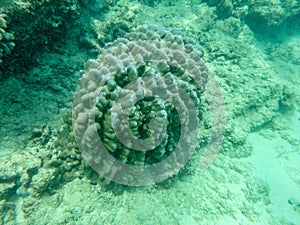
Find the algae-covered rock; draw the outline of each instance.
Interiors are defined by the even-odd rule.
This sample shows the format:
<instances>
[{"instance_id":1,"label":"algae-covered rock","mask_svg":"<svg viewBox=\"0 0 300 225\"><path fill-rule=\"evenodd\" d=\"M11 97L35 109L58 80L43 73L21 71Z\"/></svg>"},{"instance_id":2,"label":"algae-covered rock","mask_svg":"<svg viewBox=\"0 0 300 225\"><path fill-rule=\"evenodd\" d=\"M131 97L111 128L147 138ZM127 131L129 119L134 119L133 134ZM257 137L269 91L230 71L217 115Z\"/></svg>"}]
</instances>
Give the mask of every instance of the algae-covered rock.
<instances>
[{"instance_id":1,"label":"algae-covered rock","mask_svg":"<svg viewBox=\"0 0 300 225\"><path fill-rule=\"evenodd\" d=\"M138 24L136 23L134 18L141 8L141 5L126 1L120 0L113 6L112 10L108 11L101 19L94 17L91 18L92 30L87 32L95 35L85 35L80 38L82 44L86 43L93 46L94 50L98 54L99 49L105 45L106 43L111 42L118 38L122 37Z\"/></svg>"},{"instance_id":2,"label":"algae-covered rock","mask_svg":"<svg viewBox=\"0 0 300 225\"><path fill-rule=\"evenodd\" d=\"M38 174L34 177L30 186L35 194L39 195L45 191L50 192L54 192L56 188L65 182L70 181L80 176L84 172L81 163L82 157L74 139L74 136L69 123L69 125L65 125L62 129L58 131L48 126L46 126L40 129L35 129L33 133L33 138L30 145L32 149L38 152L39 157L42 161L42 165L40 169ZM65 114L64 119L69 118Z\"/></svg>"},{"instance_id":3,"label":"algae-covered rock","mask_svg":"<svg viewBox=\"0 0 300 225\"><path fill-rule=\"evenodd\" d=\"M23 196L29 194L26 193L32 177L37 174L38 170L41 165L41 160L32 154L24 152L24 153L17 154L4 156L0 157L2 162L0 166L0 184L1 190L0 195L0 199L6 199L11 196L18 195Z\"/></svg>"},{"instance_id":4,"label":"algae-covered rock","mask_svg":"<svg viewBox=\"0 0 300 225\"><path fill-rule=\"evenodd\" d=\"M6 77L10 71L23 71L37 64L37 54L42 50L49 49L53 49L56 42L62 42L65 35L66 28L73 22L75 23L79 17L79 1L75 0L60 1L54 0L30 1L14 1L7 7L1 9L0 12L6 15L5 19L8 21L6 29L10 32L6 36L10 35L9 39L7 36L5 46L9 47L2 52L9 52L10 54L3 53L1 71ZM0 19L0 29L1 27L1 22L4 18L1 14ZM0 49L4 48L0 41ZM11 52L13 45L15 45L13 50ZM2 34L1 29L0 34Z\"/></svg>"},{"instance_id":5,"label":"algae-covered rock","mask_svg":"<svg viewBox=\"0 0 300 225\"><path fill-rule=\"evenodd\" d=\"M40 168L38 172L35 176L33 176L29 186L29 190L31 194L37 196L46 192L52 194L54 193L54 188L59 186L61 176L58 174L58 170L54 168Z\"/></svg>"},{"instance_id":6,"label":"algae-covered rock","mask_svg":"<svg viewBox=\"0 0 300 225\"><path fill-rule=\"evenodd\" d=\"M264 1L266 0L249 0L249 11L248 20L250 20L250 25L255 26L259 24L266 26L272 27L276 27L280 26L289 19L292 18L299 19L300 13L300 5L299 1L289 0L288 1L272 0Z\"/></svg>"},{"instance_id":7,"label":"algae-covered rock","mask_svg":"<svg viewBox=\"0 0 300 225\"><path fill-rule=\"evenodd\" d=\"M213 0L205 0L210 6L214 6L216 9L216 13L220 19L226 19L232 16L240 19L245 21L253 30L258 31L263 31L268 28L274 28L282 26L285 23L289 23L293 20L297 22L299 20L300 12L300 5L299 1L290 0L286 1L274 0L237 0L239 1L223 0L219 1Z\"/></svg>"}]
</instances>

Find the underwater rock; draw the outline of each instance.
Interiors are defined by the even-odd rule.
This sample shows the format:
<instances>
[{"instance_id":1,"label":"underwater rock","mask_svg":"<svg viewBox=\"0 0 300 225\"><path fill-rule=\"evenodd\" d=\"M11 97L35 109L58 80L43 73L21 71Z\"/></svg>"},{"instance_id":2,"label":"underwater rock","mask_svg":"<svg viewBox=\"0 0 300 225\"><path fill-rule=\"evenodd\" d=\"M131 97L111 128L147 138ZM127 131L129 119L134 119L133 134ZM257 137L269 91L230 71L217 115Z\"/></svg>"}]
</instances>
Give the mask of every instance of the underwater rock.
<instances>
[{"instance_id":1,"label":"underwater rock","mask_svg":"<svg viewBox=\"0 0 300 225\"><path fill-rule=\"evenodd\" d=\"M23 197L23 196L27 195L27 188L31 182L31 178L36 174L37 174L38 170L41 165L41 160L30 153L25 152L23 153L5 156L0 159L4 161L0 166L0 188L1 186L0 195L0 200L5 199L10 196L14 195Z\"/></svg>"},{"instance_id":2,"label":"underwater rock","mask_svg":"<svg viewBox=\"0 0 300 225\"><path fill-rule=\"evenodd\" d=\"M38 173L34 176L33 176L28 189L30 193L32 196L36 196L45 192L51 193L53 192L52 188L58 186L60 179L59 180L60 176L58 174L58 170L57 170L53 168L40 168Z\"/></svg>"},{"instance_id":3,"label":"underwater rock","mask_svg":"<svg viewBox=\"0 0 300 225\"><path fill-rule=\"evenodd\" d=\"M66 25L77 22L80 15L79 11L80 7L79 1L75 0L62 1L52 0L42 0L40 1L11 1L12 3L7 7L0 9L0 28L1 28L1 17L3 20L2 12L6 14L8 19L7 29L11 35L4 40L6 41L0 40L0 56L2 51L2 63L0 69L7 72L3 76L7 76L10 71L14 70L23 71L30 68L37 63L37 59L36 54L47 46L51 48L55 48L55 43L63 41L66 31ZM0 37L2 33L1 29L0 30ZM14 48L12 52L12 47Z\"/></svg>"},{"instance_id":4,"label":"underwater rock","mask_svg":"<svg viewBox=\"0 0 300 225\"><path fill-rule=\"evenodd\" d=\"M100 10L104 7L103 4L104 4L102 0L92 0L91 2L90 0L88 6L89 10L90 10L94 12L99 12L99 10Z\"/></svg>"},{"instance_id":5,"label":"underwater rock","mask_svg":"<svg viewBox=\"0 0 300 225\"><path fill-rule=\"evenodd\" d=\"M298 1L291 1L269 0L268 1L262 0L258 0L260 1L254 0L249 0L249 16L248 20L249 20L252 26L257 26L257 23L261 24L266 27L270 26L271 27L277 27L282 25L287 19L295 17L300 14L300 5Z\"/></svg>"},{"instance_id":6,"label":"underwater rock","mask_svg":"<svg viewBox=\"0 0 300 225\"><path fill-rule=\"evenodd\" d=\"M300 5L299 1L291 1L269 0L241 0L237 1L227 0L203 0L211 6L216 7L216 13L220 19L226 19L230 17L236 17L240 19L245 21L253 30L265 32L265 28L272 28L279 27L293 19L297 21L300 14Z\"/></svg>"},{"instance_id":7,"label":"underwater rock","mask_svg":"<svg viewBox=\"0 0 300 225\"><path fill-rule=\"evenodd\" d=\"M12 3L12 0L0 0L0 5L1 7L5 7Z\"/></svg>"}]
</instances>

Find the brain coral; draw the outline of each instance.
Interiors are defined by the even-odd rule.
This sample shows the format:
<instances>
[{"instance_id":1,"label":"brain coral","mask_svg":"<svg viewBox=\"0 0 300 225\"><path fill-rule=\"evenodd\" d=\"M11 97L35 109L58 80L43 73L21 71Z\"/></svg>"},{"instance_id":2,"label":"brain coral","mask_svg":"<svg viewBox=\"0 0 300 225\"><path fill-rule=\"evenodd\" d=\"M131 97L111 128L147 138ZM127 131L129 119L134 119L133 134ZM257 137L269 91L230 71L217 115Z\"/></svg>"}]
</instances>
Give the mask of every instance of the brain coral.
<instances>
[{"instance_id":1,"label":"brain coral","mask_svg":"<svg viewBox=\"0 0 300 225\"><path fill-rule=\"evenodd\" d=\"M97 59L88 62L82 77L79 82L79 86L74 98L73 117L73 127L75 136L84 158L99 174L120 183L130 185L141 185L148 184L163 180L177 172L189 159L197 144L199 125L201 118L201 96L208 78L208 70L201 59L201 52L192 40L185 37L179 32L152 26L143 26L128 34L126 36L106 45Z\"/></svg>"}]
</instances>

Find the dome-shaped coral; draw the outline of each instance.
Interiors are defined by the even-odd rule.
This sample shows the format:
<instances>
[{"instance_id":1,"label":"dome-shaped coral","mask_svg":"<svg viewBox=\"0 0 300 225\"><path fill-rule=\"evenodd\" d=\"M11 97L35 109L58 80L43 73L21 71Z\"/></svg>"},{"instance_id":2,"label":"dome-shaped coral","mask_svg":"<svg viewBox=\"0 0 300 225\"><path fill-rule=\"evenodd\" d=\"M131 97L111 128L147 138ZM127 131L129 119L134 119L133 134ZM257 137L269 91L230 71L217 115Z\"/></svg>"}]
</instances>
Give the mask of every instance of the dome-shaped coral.
<instances>
[{"instance_id":1,"label":"dome-shaped coral","mask_svg":"<svg viewBox=\"0 0 300 225\"><path fill-rule=\"evenodd\" d=\"M201 53L192 41L185 37L179 32L159 28L154 27L141 27L126 36L106 45L97 60L90 60L80 80L78 89L75 95L73 113L73 123L75 136L84 157L93 168L101 175L120 183L132 185L141 185L163 180L175 173L188 161L197 144L199 125L201 119L200 106L200 99L208 78L208 71L201 58Z\"/></svg>"}]
</instances>

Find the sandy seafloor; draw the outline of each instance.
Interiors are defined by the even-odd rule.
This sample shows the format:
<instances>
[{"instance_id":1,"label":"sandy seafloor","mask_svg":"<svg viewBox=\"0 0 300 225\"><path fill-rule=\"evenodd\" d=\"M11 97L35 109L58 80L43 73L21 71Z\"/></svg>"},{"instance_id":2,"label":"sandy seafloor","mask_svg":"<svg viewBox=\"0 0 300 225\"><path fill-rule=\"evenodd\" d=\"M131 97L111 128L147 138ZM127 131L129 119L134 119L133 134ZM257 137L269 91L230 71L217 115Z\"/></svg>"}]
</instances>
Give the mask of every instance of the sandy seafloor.
<instances>
[{"instance_id":1,"label":"sandy seafloor","mask_svg":"<svg viewBox=\"0 0 300 225\"><path fill-rule=\"evenodd\" d=\"M66 109L70 109L80 70L89 56L78 51L67 54L52 52L45 52L39 65L27 72L26 79L20 75L0 81L0 136L1 178L5 177L7 171L16 171L17 176L22 177L15 183L9 180L1 184L1 193L9 193L0 199L2 224L124 224L132 225L173 224L187 225L206 224L300 224L300 107L299 103L300 89L300 27L290 30L281 29L275 36L256 34L245 24L239 20L231 18L223 20L216 19L213 8L200 4L191 5L182 0L170 6L159 4L153 7L143 6L139 3L130 3L129 12L134 13L132 24L152 24L180 29L203 45L204 57L207 65L220 83L225 99L228 116L227 127L229 135L212 165L203 172L197 170L171 182L160 185L136 188L126 188L119 192L102 188L100 184L91 184L91 180L83 176L72 179L50 193L47 188L54 175L41 176L49 170L41 165L35 173L24 172L34 161L36 151L43 152L51 151L48 143L37 143L32 137L32 129L45 129L46 124L53 130L60 130L62 125L61 114ZM34 193L17 191L8 185L22 187L22 182L27 182L24 188L30 189L34 182L40 183L41 190ZM104 19L112 22L117 15L116 11L106 12ZM283 98L287 98L286 108L281 108L277 105ZM199 156L192 160L192 167L197 169ZM70 43L65 48L76 48L76 44ZM47 139L56 138L53 131ZM25 181L22 173L26 173L29 178ZM289 94L284 97L283 90L288 90ZM126 1L120 1L122 5L127 5ZM101 29L95 25L95 30Z\"/></svg>"}]
</instances>

